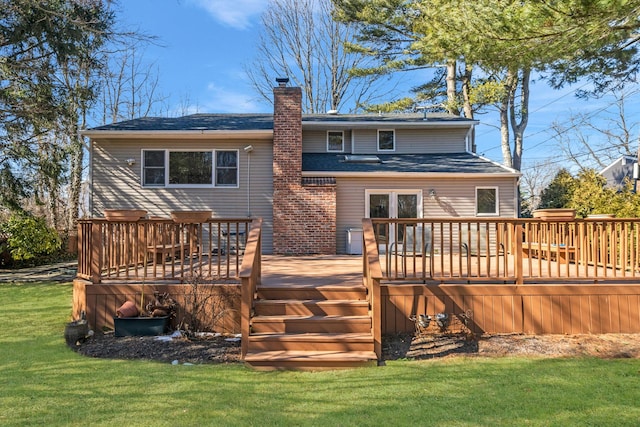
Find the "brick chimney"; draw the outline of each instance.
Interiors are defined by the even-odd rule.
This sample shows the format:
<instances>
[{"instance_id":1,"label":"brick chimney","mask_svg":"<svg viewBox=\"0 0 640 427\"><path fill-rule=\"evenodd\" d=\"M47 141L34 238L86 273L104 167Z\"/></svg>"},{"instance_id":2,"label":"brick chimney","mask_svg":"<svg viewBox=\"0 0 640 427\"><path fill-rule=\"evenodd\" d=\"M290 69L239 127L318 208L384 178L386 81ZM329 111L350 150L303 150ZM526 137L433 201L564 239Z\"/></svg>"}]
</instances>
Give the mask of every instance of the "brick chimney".
<instances>
[{"instance_id":1,"label":"brick chimney","mask_svg":"<svg viewBox=\"0 0 640 427\"><path fill-rule=\"evenodd\" d=\"M277 79L279 86L274 88L274 125L273 160L274 188L286 190L292 186L301 186L302 154L302 92L300 87L286 87L287 79Z\"/></svg>"},{"instance_id":2,"label":"brick chimney","mask_svg":"<svg viewBox=\"0 0 640 427\"><path fill-rule=\"evenodd\" d=\"M274 88L273 170L273 253L279 255L335 254L336 250L335 228L336 224L336 202L335 183L305 187L302 182L302 90L298 87L286 87L288 79L276 79L279 85Z\"/></svg>"}]
</instances>

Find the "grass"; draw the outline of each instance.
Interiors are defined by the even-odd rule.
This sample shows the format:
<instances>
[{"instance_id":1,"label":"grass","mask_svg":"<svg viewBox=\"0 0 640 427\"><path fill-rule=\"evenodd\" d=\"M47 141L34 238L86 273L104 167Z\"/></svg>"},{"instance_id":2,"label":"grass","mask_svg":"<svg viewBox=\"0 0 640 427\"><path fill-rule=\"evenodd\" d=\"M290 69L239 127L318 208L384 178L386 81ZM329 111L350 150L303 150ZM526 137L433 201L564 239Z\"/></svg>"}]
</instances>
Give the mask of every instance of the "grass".
<instances>
[{"instance_id":1,"label":"grass","mask_svg":"<svg viewBox=\"0 0 640 427\"><path fill-rule=\"evenodd\" d=\"M238 365L177 366L152 362L91 359L78 355L66 347L63 337L64 326L70 317L72 292L70 284L0 284L0 300L5 301L0 316L0 425L97 426L129 425L144 426L191 426L214 425L234 426L311 425L315 426L396 425L500 426L637 425L640 418L640 360L501 358L455 358L425 361L393 361L382 367L323 372L255 372Z\"/></svg>"}]
</instances>

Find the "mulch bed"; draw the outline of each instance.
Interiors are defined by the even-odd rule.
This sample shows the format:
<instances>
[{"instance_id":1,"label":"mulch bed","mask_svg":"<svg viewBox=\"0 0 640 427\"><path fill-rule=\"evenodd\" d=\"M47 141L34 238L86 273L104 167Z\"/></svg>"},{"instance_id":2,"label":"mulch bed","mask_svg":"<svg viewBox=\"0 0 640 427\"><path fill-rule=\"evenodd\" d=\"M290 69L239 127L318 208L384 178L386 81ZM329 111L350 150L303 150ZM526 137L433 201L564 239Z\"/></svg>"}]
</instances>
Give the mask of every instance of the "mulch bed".
<instances>
[{"instance_id":1,"label":"mulch bed","mask_svg":"<svg viewBox=\"0 0 640 427\"><path fill-rule=\"evenodd\" d=\"M419 333L388 336L383 337L383 360L393 360L404 359L415 360L451 357L495 357L516 356L539 357L588 357L611 358L640 358L640 334L570 335L543 335L499 334L476 337L463 333L452 334L442 333ZM111 334L98 334L73 348L87 357L118 359L140 359L153 360L166 363L185 364L241 363L240 356L240 342L235 337L209 334L189 338L185 337L159 340L155 337L115 337Z\"/></svg>"}]
</instances>

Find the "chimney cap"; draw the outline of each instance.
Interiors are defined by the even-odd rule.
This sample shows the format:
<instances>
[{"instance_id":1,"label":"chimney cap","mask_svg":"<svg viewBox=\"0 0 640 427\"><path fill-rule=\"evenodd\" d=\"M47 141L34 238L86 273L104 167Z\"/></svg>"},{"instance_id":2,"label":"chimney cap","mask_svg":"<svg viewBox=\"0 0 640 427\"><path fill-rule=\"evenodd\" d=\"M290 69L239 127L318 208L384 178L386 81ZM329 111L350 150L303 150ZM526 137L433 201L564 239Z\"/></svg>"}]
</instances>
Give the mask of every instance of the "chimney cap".
<instances>
[{"instance_id":1,"label":"chimney cap","mask_svg":"<svg viewBox=\"0 0 640 427\"><path fill-rule=\"evenodd\" d=\"M289 78L285 77L280 77L276 78L276 80L277 84L278 83L280 87L285 87L288 82L289 82Z\"/></svg>"}]
</instances>

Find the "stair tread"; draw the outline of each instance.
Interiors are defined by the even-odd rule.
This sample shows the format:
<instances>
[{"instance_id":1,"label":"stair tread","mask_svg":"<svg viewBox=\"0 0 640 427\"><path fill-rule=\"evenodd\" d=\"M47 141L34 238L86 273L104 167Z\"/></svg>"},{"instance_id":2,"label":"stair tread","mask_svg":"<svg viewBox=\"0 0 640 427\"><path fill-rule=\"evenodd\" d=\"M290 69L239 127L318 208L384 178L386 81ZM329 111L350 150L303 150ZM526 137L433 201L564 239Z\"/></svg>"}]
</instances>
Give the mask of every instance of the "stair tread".
<instances>
[{"instance_id":1,"label":"stair tread","mask_svg":"<svg viewBox=\"0 0 640 427\"><path fill-rule=\"evenodd\" d=\"M290 284L275 284L262 284L257 286L257 290L264 289L329 289L357 289L359 290L367 288L362 284L326 284L322 285L314 284L298 284L294 285Z\"/></svg>"},{"instance_id":2,"label":"stair tread","mask_svg":"<svg viewBox=\"0 0 640 427\"><path fill-rule=\"evenodd\" d=\"M341 300L331 299L327 300L313 299L259 299L254 302L257 304L318 304L322 305L327 304L360 305L364 306L369 304L367 300Z\"/></svg>"},{"instance_id":3,"label":"stair tread","mask_svg":"<svg viewBox=\"0 0 640 427\"><path fill-rule=\"evenodd\" d=\"M299 361L303 362L312 361L365 361L378 359L374 351L348 351L344 352L340 351L264 351L266 352L247 353L244 359L247 362L262 361L260 362L271 361L275 362L280 361Z\"/></svg>"},{"instance_id":4,"label":"stair tread","mask_svg":"<svg viewBox=\"0 0 640 427\"><path fill-rule=\"evenodd\" d=\"M290 320L290 321L301 320L330 321L340 320L349 321L370 321L370 316L364 315L346 315L348 316L340 315L257 315L252 318L252 322L268 322Z\"/></svg>"},{"instance_id":5,"label":"stair tread","mask_svg":"<svg viewBox=\"0 0 640 427\"><path fill-rule=\"evenodd\" d=\"M326 341L330 342L339 341L343 342L348 341L352 342L356 341L361 342L373 342L373 336L369 333L258 333L256 334L251 334L249 338L252 341L265 341L269 340L290 341L309 341L322 342Z\"/></svg>"}]
</instances>

